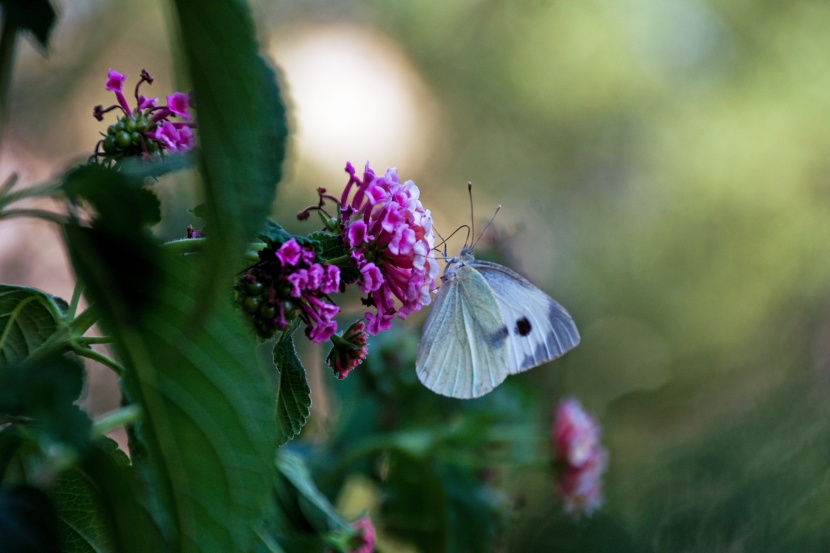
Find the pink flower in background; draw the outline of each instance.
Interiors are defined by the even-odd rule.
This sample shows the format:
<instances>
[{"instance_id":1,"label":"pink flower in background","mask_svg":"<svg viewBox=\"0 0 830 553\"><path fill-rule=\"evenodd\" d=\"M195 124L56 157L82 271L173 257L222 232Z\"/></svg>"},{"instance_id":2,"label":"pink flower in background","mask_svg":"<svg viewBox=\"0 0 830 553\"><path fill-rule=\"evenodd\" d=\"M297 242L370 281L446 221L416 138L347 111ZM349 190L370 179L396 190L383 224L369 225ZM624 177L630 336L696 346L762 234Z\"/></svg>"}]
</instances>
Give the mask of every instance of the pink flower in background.
<instances>
[{"instance_id":1,"label":"pink flower in background","mask_svg":"<svg viewBox=\"0 0 830 553\"><path fill-rule=\"evenodd\" d=\"M361 291L367 295L363 301L365 305L375 307L375 313L366 313L367 331L374 335L390 327L394 316L405 318L413 312L430 303L439 267L432 253L435 238L430 211L423 208L419 198L419 189L411 180L401 183L395 169L390 169L382 176L377 176L367 162L362 178L357 177L353 166L347 162L346 171L351 175L340 200L343 241L350 247L352 264L359 270Z\"/></svg>"},{"instance_id":2,"label":"pink flower in background","mask_svg":"<svg viewBox=\"0 0 830 553\"><path fill-rule=\"evenodd\" d=\"M373 553L375 549L376 538L375 531L370 518L368 516L360 519L354 523L353 528L358 532L352 543L352 548L350 553Z\"/></svg>"},{"instance_id":3,"label":"pink flower in background","mask_svg":"<svg viewBox=\"0 0 830 553\"><path fill-rule=\"evenodd\" d=\"M167 97L168 105L158 105L158 98L145 96L139 92L144 83L153 84L153 77L145 70L141 70L140 79L134 88L135 106L131 108L123 92L127 76L110 68L105 86L106 90L116 93L117 103L107 108L100 105L94 107L93 115L97 120L102 121L106 113L113 110L120 110L123 114L116 123L109 126L106 134L96 147L96 151L90 159L97 162L100 157L107 163L126 157L148 157L161 152L179 153L189 151L195 147L196 140L192 122L171 122L170 117L180 117L188 120L192 118L190 110L192 104L189 94L177 92Z\"/></svg>"},{"instance_id":4,"label":"pink flower in background","mask_svg":"<svg viewBox=\"0 0 830 553\"><path fill-rule=\"evenodd\" d=\"M557 483L557 490L564 502L566 512L577 515L584 513L590 515L602 505L602 491L601 478L607 467L608 454L600 445L599 441L601 430L593 417L585 412L576 398L566 398L557 406L552 436L552 440L559 472Z\"/></svg>"},{"instance_id":5,"label":"pink flower in background","mask_svg":"<svg viewBox=\"0 0 830 553\"><path fill-rule=\"evenodd\" d=\"M368 353L366 327L364 321L358 321L352 325L340 336L332 336L333 347L327 356L326 361L328 365L334 372L336 377L341 380L347 377L350 372L362 363Z\"/></svg>"}]
</instances>

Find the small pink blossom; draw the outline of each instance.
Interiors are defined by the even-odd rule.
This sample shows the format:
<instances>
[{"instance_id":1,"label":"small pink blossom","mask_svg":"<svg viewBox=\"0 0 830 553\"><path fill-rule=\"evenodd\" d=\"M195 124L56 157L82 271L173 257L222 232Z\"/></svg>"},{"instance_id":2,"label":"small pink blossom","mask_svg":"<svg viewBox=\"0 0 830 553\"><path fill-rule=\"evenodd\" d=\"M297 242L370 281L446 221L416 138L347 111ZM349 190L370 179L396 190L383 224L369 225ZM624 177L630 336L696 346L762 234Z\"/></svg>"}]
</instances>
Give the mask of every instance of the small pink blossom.
<instances>
[{"instance_id":1,"label":"small pink blossom","mask_svg":"<svg viewBox=\"0 0 830 553\"><path fill-rule=\"evenodd\" d=\"M173 113L187 120L191 119L191 114L189 113L190 103L190 99L189 95L181 92L177 92L172 95L167 96L167 108Z\"/></svg>"},{"instance_id":2,"label":"small pink blossom","mask_svg":"<svg viewBox=\"0 0 830 553\"><path fill-rule=\"evenodd\" d=\"M126 74L122 74L112 69L108 69L108 76L106 84L106 90L116 92L123 92L123 87L127 76Z\"/></svg>"},{"instance_id":3,"label":"small pink blossom","mask_svg":"<svg viewBox=\"0 0 830 553\"><path fill-rule=\"evenodd\" d=\"M552 441L555 453L555 458L560 469L557 484L557 490L564 502L566 512L577 515L584 513L590 515L602 504L602 488L601 477L607 467L608 452L601 447L599 441L601 430L593 417L585 412L576 398L566 398L557 406L552 435Z\"/></svg>"},{"instance_id":4,"label":"small pink blossom","mask_svg":"<svg viewBox=\"0 0 830 553\"><path fill-rule=\"evenodd\" d=\"M333 346L326 359L327 364L333 370L336 377L341 380L347 377L352 370L362 363L368 353L366 328L364 321L358 321L350 326L341 336L332 336Z\"/></svg>"},{"instance_id":5,"label":"small pink blossom","mask_svg":"<svg viewBox=\"0 0 830 553\"><path fill-rule=\"evenodd\" d=\"M169 121L164 121L154 132L148 133L149 137L154 139L161 143L171 152L184 152L192 149L195 145L195 137L192 131L189 127L177 127Z\"/></svg>"},{"instance_id":6,"label":"small pink blossom","mask_svg":"<svg viewBox=\"0 0 830 553\"><path fill-rule=\"evenodd\" d=\"M324 294L331 294L337 292L340 287L340 268L335 265L327 265L325 271L320 289Z\"/></svg>"},{"instance_id":7,"label":"small pink blossom","mask_svg":"<svg viewBox=\"0 0 830 553\"><path fill-rule=\"evenodd\" d=\"M352 548L350 553L373 553L375 550L376 536L374 528L369 517L363 517L354 523L353 526L357 533L352 543Z\"/></svg>"},{"instance_id":8,"label":"small pink blossom","mask_svg":"<svg viewBox=\"0 0 830 553\"><path fill-rule=\"evenodd\" d=\"M276 257L281 261L284 266L296 266L299 262L302 249L295 239L292 238L280 246L276 253Z\"/></svg>"},{"instance_id":9,"label":"small pink blossom","mask_svg":"<svg viewBox=\"0 0 830 553\"><path fill-rule=\"evenodd\" d=\"M152 109L156 107L158 101L158 97L154 97L148 98L143 95L139 95L138 108L140 110Z\"/></svg>"}]
</instances>

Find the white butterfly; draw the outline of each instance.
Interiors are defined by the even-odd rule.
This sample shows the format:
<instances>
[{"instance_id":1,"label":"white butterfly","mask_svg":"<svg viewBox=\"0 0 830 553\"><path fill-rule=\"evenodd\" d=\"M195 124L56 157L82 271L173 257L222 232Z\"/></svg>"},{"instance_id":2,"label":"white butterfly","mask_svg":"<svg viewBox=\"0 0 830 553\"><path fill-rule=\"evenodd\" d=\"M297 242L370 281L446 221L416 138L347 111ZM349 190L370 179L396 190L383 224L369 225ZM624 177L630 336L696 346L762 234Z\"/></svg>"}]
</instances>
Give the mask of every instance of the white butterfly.
<instances>
[{"instance_id":1,"label":"white butterfly","mask_svg":"<svg viewBox=\"0 0 830 553\"><path fill-rule=\"evenodd\" d=\"M465 246L457 257L451 258L441 278L443 282L424 327L417 353L416 370L421 383L436 393L457 398L475 398L490 392L510 375L524 371L561 356L579 343L580 337L573 320L566 310L544 292L513 271L495 263L476 260L470 247Z\"/></svg>"}]
</instances>

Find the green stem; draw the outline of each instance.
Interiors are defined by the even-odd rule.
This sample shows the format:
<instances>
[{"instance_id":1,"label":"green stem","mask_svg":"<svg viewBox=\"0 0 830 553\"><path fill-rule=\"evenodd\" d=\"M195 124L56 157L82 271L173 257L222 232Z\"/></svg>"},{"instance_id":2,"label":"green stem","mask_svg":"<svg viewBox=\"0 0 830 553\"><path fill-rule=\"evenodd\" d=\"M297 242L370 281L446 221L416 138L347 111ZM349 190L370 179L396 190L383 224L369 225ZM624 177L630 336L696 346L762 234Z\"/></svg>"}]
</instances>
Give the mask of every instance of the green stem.
<instances>
[{"instance_id":1,"label":"green stem","mask_svg":"<svg viewBox=\"0 0 830 553\"><path fill-rule=\"evenodd\" d=\"M82 335L100 319L95 305L92 305L75 318L70 324L70 326L73 336L84 336Z\"/></svg>"},{"instance_id":2,"label":"green stem","mask_svg":"<svg viewBox=\"0 0 830 553\"><path fill-rule=\"evenodd\" d=\"M67 318L70 320L74 319L84 288L80 281L76 281L76 283L71 300L67 314Z\"/></svg>"},{"instance_id":3,"label":"green stem","mask_svg":"<svg viewBox=\"0 0 830 553\"><path fill-rule=\"evenodd\" d=\"M176 254L189 254L202 252L207 242L207 238L187 238L168 242L163 245L164 249L172 252Z\"/></svg>"},{"instance_id":4,"label":"green stem","mask_svg":"<svg viewBox=\"0 0 830 553\"><path fill-rule=\"evenodd\" d=\"M86 348L79 344L73 343L72 346L72 351L78 355L98 362L110 368L119 376L123 376L126 372L126 368L118 362L103 354L92 349Z\"/></svg>"},{"instance_id":5,"label":"green stem","mask_svg":"<svg viewBox=\"0 0 830 553\"><path fill-rule=\"evenodd\" d=\"M10 193L13 188L16 184L18 180L19 176L17 173L12 173L3 183L0 187L0 199Z\"/></svg>"},{"instance_id":6,"label":"green stem","mask_svg":"<svg viewBox=\"0 0 830 553\"><path fill-rule=\"evenodd\" d=\"M0 144L2 144L2 134L5 126L8 104L8 98L13 70L13 62L16 37L18 30L15 25L6 13L0 38Z\"/></svg>"},{"instance_id":7,"label":"green stem","mask_svg":"<svg viewBox=\"0 0 830 553\"><path fill-rule=\"evenodd\" d=\"M110 336L94 336L92 337L82 337L78 339L79 343L84 345L101 344L109 344L114 342L116 340Z\"/></svg>"},{"instance_id":8,"label":"green stem","mask_svg":"<svg viewBox=\"0 0 830 553\"><path fill-rule=\"evenodd\" d=\"M142 409L136 405L129 405L109 412L93 423L92 428L93 435L99 434L104 435L124 426L140 421L142 417Z\"/></svg>"}]
</instances>

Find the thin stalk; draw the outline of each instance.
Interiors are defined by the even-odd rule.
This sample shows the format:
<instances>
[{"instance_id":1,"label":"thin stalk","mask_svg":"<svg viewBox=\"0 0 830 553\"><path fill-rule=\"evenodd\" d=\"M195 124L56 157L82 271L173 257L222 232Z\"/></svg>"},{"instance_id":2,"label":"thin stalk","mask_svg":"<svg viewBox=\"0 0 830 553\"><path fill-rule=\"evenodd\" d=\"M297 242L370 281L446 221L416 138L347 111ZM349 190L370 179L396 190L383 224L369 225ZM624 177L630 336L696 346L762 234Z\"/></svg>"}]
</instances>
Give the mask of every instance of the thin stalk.
<instances>
[{"instance_id":1,"label":"thin stalk","mask_svg":"<svg viewBox=\"0 0 830 553\"><path fill-rule=\"evenodd\" d=\"M0 211L0 219L7 219L17 217L30 217L53 222L59 225L64 225L67 221L66 217L62 215L48 211L39 209L28 209L24 208L2 211Z\"/></svg>"},{"instance_id":2,"label":"thin stalk","mask_svg":"<svg viewBox=\"0 0 830 553\"><path fill-rule=\"evenodd\" d=\"M81 336L98 321L99 315L95 305L92 305L75 318L70 324L72 334L76 336Z\"/></svg>"},{"instance_id":3,"label":"thin stalk","mask_svg":"<svg viewBox=\"0 0 830 553\"><path fill-rule=\"evenodd\" d=\"M67 315L70 320L74 319L84 288L80 281L76 281L76 285L73 292Z\"/></svg>"},{"instance_id":4,"label":"thin stalk","mask_svg":"<svg viewBox=\"0 0 830 553\"><path fill-rule=\"evenodd\" d=\"M77 339L78 343L85 345L102 344L109 344L114 342L116 340L110 336L94 336L92 337L84 337Z\"/></svg>"},{"instance_id":5,"label":"thin stalk","mask_svg":"<svg viewBox=\"0 0 830 553\"><path fill-rule=\"evenodd\" d=\"M123 376L126 372L126 368L118 362L103 354L92 349L86 348L78 344L72 344L72 351L79 356L96 361L110 368L119 376Z\"/></svg>"},{"instance_id":6,"label":"thin stalk","mask_svg":"<svg viewBox=\"0 0 830 553\"><path fill-rule=\"evenodd\" d=\"M121 427L140 421L142 417L142 409L136 405L129 405L109 412L93 423L92 428L92 433L95 434L105 435Z\"/></svg>"}]
</instances>

